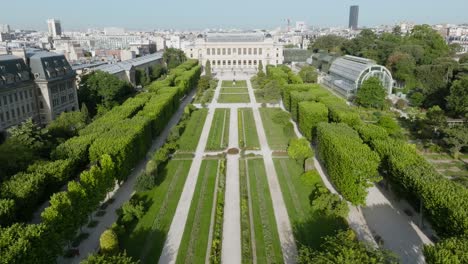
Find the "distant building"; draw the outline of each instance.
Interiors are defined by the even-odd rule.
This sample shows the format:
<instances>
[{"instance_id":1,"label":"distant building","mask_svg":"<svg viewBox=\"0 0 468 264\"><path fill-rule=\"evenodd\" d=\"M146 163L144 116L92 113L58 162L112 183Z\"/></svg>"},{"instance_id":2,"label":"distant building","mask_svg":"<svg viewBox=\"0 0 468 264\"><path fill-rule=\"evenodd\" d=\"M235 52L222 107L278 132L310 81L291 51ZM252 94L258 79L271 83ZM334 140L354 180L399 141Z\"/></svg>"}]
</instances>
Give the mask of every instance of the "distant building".
<instances>
[{"instance_id":1,"label":"distant building","mask_svg":"<svg viewBox=\"0 0 468 264\"><path fill-rule=\"evenodd\" d=\"M393 79L389 70L383 66L376 64L376 61L358 57L346 55L346 56L335 59L332 63L328 72L328 76L324 77L324 84L340 93L344 96L348 98L353 96L361 86L363 82L371 77L378 77L386 90L387 94L391 94L393 86Z\"/></svg>"},{"instance_id":2,"label":"distant building","mask_svg":"<svg viewBox=\"0 0 468 264\"><path fill-rule=\"evenodd\" d=\"M9 25L7 24L0 24L0 33L10 33L11 30Z\"/></svg>"},{"instance_id":3,"label":"distant building","mask_svg":"<svg viewBox=\"0 0 468 264\"><path fill-rule=\"evenodd\" d=\"M256 33L209 33L205 36L199 35L195 41L185 47L184 52L188 58L198 59L203 66L209 59L213 72L233 71L254 73L257 72L258 66L261 62L264 68L268 65L274 65L283 64L283 48L282 44L275 42L270 34Z\"/></svg>"},{"instance_id":4,"label":"distant building","mask_svg":"<svg viewBox=\"0 0 468 264\"><path fill-rule=\"evenodd\" d=\"M296 24L296 26L295 30L298 31L302 32L306 30L307 28L306 23L303 21L297 21Z\"/></svg>"},{"instance_id":5,"label":"distant building","mask_svg":"<svg viewBox=\"0 0 468 264\"><path fill-rule=\"evenodd\" d=\"M125 35L126 31L124 28L112 27L106 27L108 28L104 28L104 34L107 35Z\"/></svg>"},{"instance_id":6,"label":"distant building","mask_svg":"<svg viewBox=\"0 0 468 264\"><path fill-rule=\"evenodd\" d=\"M62 35L62 30L60 20L54 19L49 19L47 20L49 36L55 38Z\"/></svg>"},{"instance_id":7,"label":"distant building","mask_svg":"<svg viewBox=\"0 0 468 264\"><path fill-rule=\"evenodd\" d=\"M359 6L355 5L354 5L350 7L349 22L349 28L353 30L357 30L358 28L359 9Z\"/></svg>"},{"instance_id":8,"label":"distant building","mask_svg":"<svg viewBox=\"0 0 468 264\"><path fill-rule=\"evenodd\" d=\"M18 125L30 117L37 123L41 125L45 125L59 116L62 112L78 110L78 102L75 81L75 73L72 69L63 55L45 51L36 52L38 51L29 52L22 49L11 51L14 54L0 55L0 133L12 126Z\"/></svg>"}]
</instances>

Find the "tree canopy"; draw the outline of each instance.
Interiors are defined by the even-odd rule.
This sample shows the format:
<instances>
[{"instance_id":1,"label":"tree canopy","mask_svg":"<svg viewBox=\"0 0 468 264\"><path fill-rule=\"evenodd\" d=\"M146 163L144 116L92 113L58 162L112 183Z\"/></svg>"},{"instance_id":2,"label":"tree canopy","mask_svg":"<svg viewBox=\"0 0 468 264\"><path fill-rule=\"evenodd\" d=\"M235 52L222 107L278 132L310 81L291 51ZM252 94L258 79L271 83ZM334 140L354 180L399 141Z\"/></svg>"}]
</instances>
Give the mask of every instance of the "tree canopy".
<instances>
[{"instance_id":1,"label":"tree canopy","mask_svg":"<svg viewBox=\"0 0 468 264\"><path fill-rule=\"evenodd\" d=\"M187 60L185 54L182 50L174 48L169 48L164 51L163 55L163 59L166 64L167 68L169 70L174 68L181 64Z\"/></svg>"},{"instance_id":2,"label":"tree canopy","mask_svg":"<svg viewBox=\"0 0 468 264\"><path fill-rule=\"evenodd\" d=\"M356 96L356 103L360 105L365 107L369 107L381 109L384 107L385 103L386 92L383 86L380 81L377 77L371 77L363 82L362 86L358 90Z\"/></svg>"},{"instance_id":3,"label":"tree canopy","mask_svg":"<svg viewBox=\"0 0 468 264\"><path fill-rule=\"evenodd\" d=\"M317 82L318 74L316 68L312 66L305 66L303 67L302 67L299 73L299 75L305 84L306 83L315 83Z\"/></svg>"}]
</instances>

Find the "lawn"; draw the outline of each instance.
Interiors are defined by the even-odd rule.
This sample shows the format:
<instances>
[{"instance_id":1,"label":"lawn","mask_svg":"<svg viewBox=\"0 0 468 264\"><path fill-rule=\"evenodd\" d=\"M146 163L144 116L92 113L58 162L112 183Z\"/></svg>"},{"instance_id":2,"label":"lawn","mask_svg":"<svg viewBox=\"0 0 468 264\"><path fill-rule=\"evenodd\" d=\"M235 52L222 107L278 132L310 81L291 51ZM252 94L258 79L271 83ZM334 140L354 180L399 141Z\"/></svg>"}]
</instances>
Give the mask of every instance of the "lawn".
<instances>
[{"instance_id":1,"label":"lawn","mask_svg":"<svg viewBox=\"0 0 468 264\"><path fill-rule=\"evenodd\" d=\"M339 229L346 228L346 224L344 220L335 218L321 216L311 208L309 197L315 185L318 184L323 185L321 178L316 172L313 174L303 175L303 168L295 160L287 158L275 158L274 163L283 196L291 223L293 227L295 239L299 243L314 248L318 248L322 242L321 237L334 234Z\"/></svg>"},{"instance_id":2,"label":"lawn","mask_svg":"<svg viewBox=\"0 0 468 264\"><path fill-rule=\"evenodd\" d=\"M446 177L467 187L468 187L468 165L463 161L459 159L455 159L451 156L445 153L429 153L423 152L422 155L435 167L438 172Z\"/></svg>"},{"instance_id":3,"label":"lawn","mask_svg":"<svg viewBox=\"0 0 468 264\"><path fill-rule=\"evenodd\" d=\"M208 109L200 109L194 112L193 112L187 125L184 132L180 138L178 142L179 146L179 151L184 152L194 152L198 144L199 139L202 132L206 117L208 113Z\"/></svg>"},{"instance_id":4,"label":"lawn","mask_svg":"<svg viewBox=\"0 0 468 264\"><path fill-rule=\"evenodd\" d=\"M279 103L280 99L272 100L268 100L264 99L264 97L259 94L260 92L259 90L255 90L255 92L254 92L257 103L270 103L274 104L275 103Z\"/></svg>"},{"instance_id":5,"label":"lawn","mask_svg":"<svg viewBox=\"0 0 468 264\"><path fill-rule=\"evenodd\" d=\"M243 88L247 87L247 82L244 80L237 80L234 85L232 81L223 80L225 81L222 81L222 87L233 88Z\"/></svg>"},{"instance_id":6,"label":"lawn","mask_svg":"<svg viewBox=\"0 0 468 264\"><path fill-rule=\"evenodd\" d=\"M253 112L251 108L239 108L238 111L238 121L239 123L238 128L239 142L239 146L244 149L260 149L260 146L256 126L253 115Z\"/></svg>"},{"instance_id":7,"label":"lawn","mask_svg":"<svg viewBox=\"0 0 468 264\"><path fill-rule=\"evenodd\" d=\"M198 178L187 221L178 254L176 263L205 263L209 237L214 195L216 190L216 179L220 161L218 160L204 160L202 163Z\"/></svg>"},{"instance_id":8,"label":"lawn","mask_svg":"<svg viewBox=\"0 0 468 264\"><path fill-rule=\"evenodd\" d=\"M256 258L258 263L283 263L282 251L279 239L278 231L275 219L273 206L271 198L265 170L264 166L263 159L248 159L246 162L241 161L240 166L241 173L246 173L245 177L247 177L250 191L249 193L252 200L251 207L253 217L253 221L255 252Z\"/></svg>"},{"instance_id":9,"label":"lawn","mask_svg":"<svg viewBox=\"0 0 468 264\"><path fill-rule=\"evenodd\" d=\"M248 89L246 88L222 88L220 92L221 93L246 93L246 94L248 93Z\"/></svg>"},{"instance_id":10,"label":"lawn","mask_svg":"<svg viewBox=\"0 0 468 264\"><path fill-rule=\"evenodd\" d=\"M229 139L230 109L216 109L214 115L213 122L212 122L210 131L207 143L206 150L221 150L225 149L228 145Z\"/></svg>"},{"instance_id":11,"label":"lawn","mask_svg":"<svg viewBox=\"0 0 468 264\"><path fill-rule=\"evenodd\" d=\"M273 121L273 117L279 112L282 112L282 110L278 108L259 108L268 143L271 149L281 151L286 151L289 143L289 140L296 137L292 126L284 126Z\"/></svg>"},{"instance_id":12,"label":"lawn","mask_svg":"<svg viewBox=\"0 0 468 264\"><path fill-rule=\"evenodd\" d=\"M249 195L250 190L248 185L247 176L245 168L245 160L240 160L239 163L240 173L239 171L240 187L240 197L241 219L241 235L242 257L242 263L245 264L249 263L253 263L253 259L252 250L253 252L252 237L255 235L251 235L252 230L251 224L251 220L253 223L253 217L250 213L251 207L251 203Z\"/></svg>"},{"instance_id":13,"label":"lawn","mask_svg":"<svg viewBox=\"0 0 468 264\"><path fill-rule=\"evenodd\" d=\"M249 94L245 93L247 94L220 94L218 100L219 103L249 103L250 101L250 99Z\"/></svg>"},{"instance_id":14,"label":"lawn","mask_svg":"<svg viewBox=\"0 0 468 264\"><path fill-rule=\"evenodd\" d=\"M126 250L128 254L136 259L141 260L141 263L153 263L159 259L168 232L187 176L192 160L178 160L176 161L170 161L160 173L159 171L157 186L149 191L139 193L135 194L140 197L149 205L149 209L139 221L127 230L127 232L120 237L120 242L122 249Z\"/></svg>"}]
</instances>

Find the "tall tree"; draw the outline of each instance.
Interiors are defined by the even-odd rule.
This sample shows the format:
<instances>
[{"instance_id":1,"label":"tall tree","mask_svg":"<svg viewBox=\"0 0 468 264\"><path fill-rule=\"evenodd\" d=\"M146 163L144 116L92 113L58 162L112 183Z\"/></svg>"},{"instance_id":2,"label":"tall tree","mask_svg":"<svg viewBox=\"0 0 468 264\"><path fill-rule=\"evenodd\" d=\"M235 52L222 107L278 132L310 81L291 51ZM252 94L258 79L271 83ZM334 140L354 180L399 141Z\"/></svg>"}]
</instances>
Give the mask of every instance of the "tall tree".
<instances>
[{"instance_id":1,"label":"tall tree","mask_svg":"<svg viewBox=\"0 0 468 264\"><path fill-rule=\"evenodd\" d=\"M465 117L468 113L468 76L464 76L459 80L454 81L450 89L450 95L446 98L447 102L447 106L450 111L452 111L454 115Z\"/></svg>"},{"instance_id":2,"label":"tall tree","mask_svg":"<svg viewBox=\"0 0 468 264\"><path fill-rule=\"evenodd\" d=\"M302 67L299 73L299 75L305 84L306 83L315 83L317 82L318 74L316 68L312 66L305 66L303 67Z\"/></svg>"},{"instance_id":3,"label":"tall tree","mask_svg":"<svg viewBox=\"0 0 468 264\"><path fill-rule=\"evenodd\" d=\"M210 60L207 60L205 66L205 74L206 76L210 76L211 78L212 73L211 69L211 65Z\"/></svg>"},{"instance_id":4,"label":"tall tree","mask_svg":"<svg viewBox=\"0 0 468 264\"><path fill-rule=\"evenodd\" d=\"M360 105L366 107L371 107L380 109L384 107L385 103L386 92L383 86L380 81L377 77L371 77L363 82L362 86L358 90L356 96L356 102Z\"/></svg>"},{"instance_id":5,"label":"tall tree","mask_svg":"<svg viewBox=\"0 0 468 264\"><path fill-rule=\"evenodd\" d=\"M317 38L315 41L310 44L308 48L314 50L324 50L328 52L339 52L340 50L341 45L346 41L346 38L340 36L334 35L325 35L327 36L322 36Z\"/></svg>"},{"instance_id":6,"label":"tall tree","mask_svg":"<svg viewBox=\"0 0 468 264\"><path fill-rule=\"evenodd\" d=\"M163 59L166 64L168 70L172 69L176 67L186 61L186 57L183 51L179 49L171 48L169 48L164 51L163 55Z\"/></svg>"}]
</instances>

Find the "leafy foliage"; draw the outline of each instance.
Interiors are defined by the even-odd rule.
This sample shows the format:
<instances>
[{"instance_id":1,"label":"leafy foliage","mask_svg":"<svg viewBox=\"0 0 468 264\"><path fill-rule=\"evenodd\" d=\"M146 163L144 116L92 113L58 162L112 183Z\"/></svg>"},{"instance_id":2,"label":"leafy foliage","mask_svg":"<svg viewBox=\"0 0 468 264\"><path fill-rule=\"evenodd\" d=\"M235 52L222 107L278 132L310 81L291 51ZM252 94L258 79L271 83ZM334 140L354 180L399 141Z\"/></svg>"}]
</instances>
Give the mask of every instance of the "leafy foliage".
<instances>
[{"instance_id":1,"label":"leafy foliage","mask_svg":"<svg viewBox=\"0 0 468 264\"><path fill-rule=\"evenodd\" d=\"M299 75L304 83L315 83L317 82L318 74L316 68L312 66L306 66L302 67L299 73Z\"/></svg>"},{"instance_id":2,"label":"leafy foliage","mask_svg":"<svg viewBox=\"0 0 468 264\"><path fill-rule=\"evenodd\" d=\"M349 208L347 203L340 198L337 194L333 194L327 189L320 184L316 184L312 193L310 197L312 208L315 211L319 212L325 216L346 218L349 212Z\"/></svg>"},{"instance_id":3,"label":"leafy foliage","mask_svg":"<svg viewBox=\"0 0 468 264\"><path fill-rule=\"evenodd\" d=\"M164 51L163 55L163 59L166 64L168 69L170 70L174 68L175 68L181 64L186 61L186 57L183 51L178 49L173 48L169 48Z\"/></svg>"},{"instance_id":4,"label":"leafy foliage","mask_svg":"<svg viewBox=\"0 0 468 264\"><path fill-rule=\"evenodd\" d=\"M464 76L459 80L454 81L450 89L450 95L446 98L447 102L447 107L456 115L464 117L468 115L468 76Z\"/></svg>"},{"instance_id":5,"label":"leafy foliage","mask_svg":"<svg viewBox=\"0 0 468 264\"><path fill-rule=\"evenodd\" d=\"M371 182L377 182L380 178L377 171L380 160L377 154L372 151L368 146L363 143L359 136L353 129L343 123L335 124L320 123L317 128L318 155L323 162L332 181L344 198L356 205L364 205L367 194L367 188L371 186Z\"/></svg>"},{"instance_id":6,"label":"leafy foliage","mask_svg":"<svg viewBox=\"0 0 468 264\"><path fill-rule=\"evenodd\" d=\"M119 245L118 238L117 234L111 229L107 229L101 234L100 239L100 250L105 254L110 254L110 255L118 253L119 249Z\"/></svg>"},{"instance_id":7,"label":"leafy foliage","mask_svg":"<svg viewBox=\"0 0 468 264\"><path fill-rule=\"evenodd\" d=\"M316 128L320 122L328 122L328 110L326 106L320 103L312 102L300 102L299 105L299 128L304 135L307 139L312 141L314 137Z\"/></svg>"},{"instance_id":8,"label":"leafy foliage","mask_svg":"<svg viewBox=\"0 0 468 264\"><path fill-rule=\"evenodd\" d=\"M81 262L83 264L137 264L141 262L139 261L135 261L124 252L125 253L120 253L116 255L97 254L93 254L89 255L86 259Z\"/></svg>"},{"instance_id":9,"label":"leafy foliage","mask_svg":"<svg viewBox=\"0 0 468 264\"><path fill-rule=\"evenodd\" d=\"M460 237L454 237L447 239L443 240L439 242L433 246L425 245L423 250L425 258L427 263L432 264L446 264L444 263L457 264L468 263L468 237L464 236Z\"/></svg>"},{"instance_id":10,"label":"leafy foliage","mask_svg":"<svg viewBox=\"0 0 468 264\"><path fill-rule=\"evenodd\" d=\"M356 96L356 103L360 105L365 107L369 107L381 109L384 107L385 103L386 92L383 86L380 81L377 77L371 77L363 82L362 86L358 90Z\"/></svg>"},{"instance_id":11,"label":"leafy foliage","mask_svg":"<svg viewBox=\"0 0 468 264\"><path fill-rule=\"evenodd\" d=\"M314 154L309 142L304 138L302 138L298 139L294 138L290 140L289 145L287 150L288 152L289 157L290 157L300 164L303 165L305 160L310 157Z\"/></svg>"}]
</instances>

